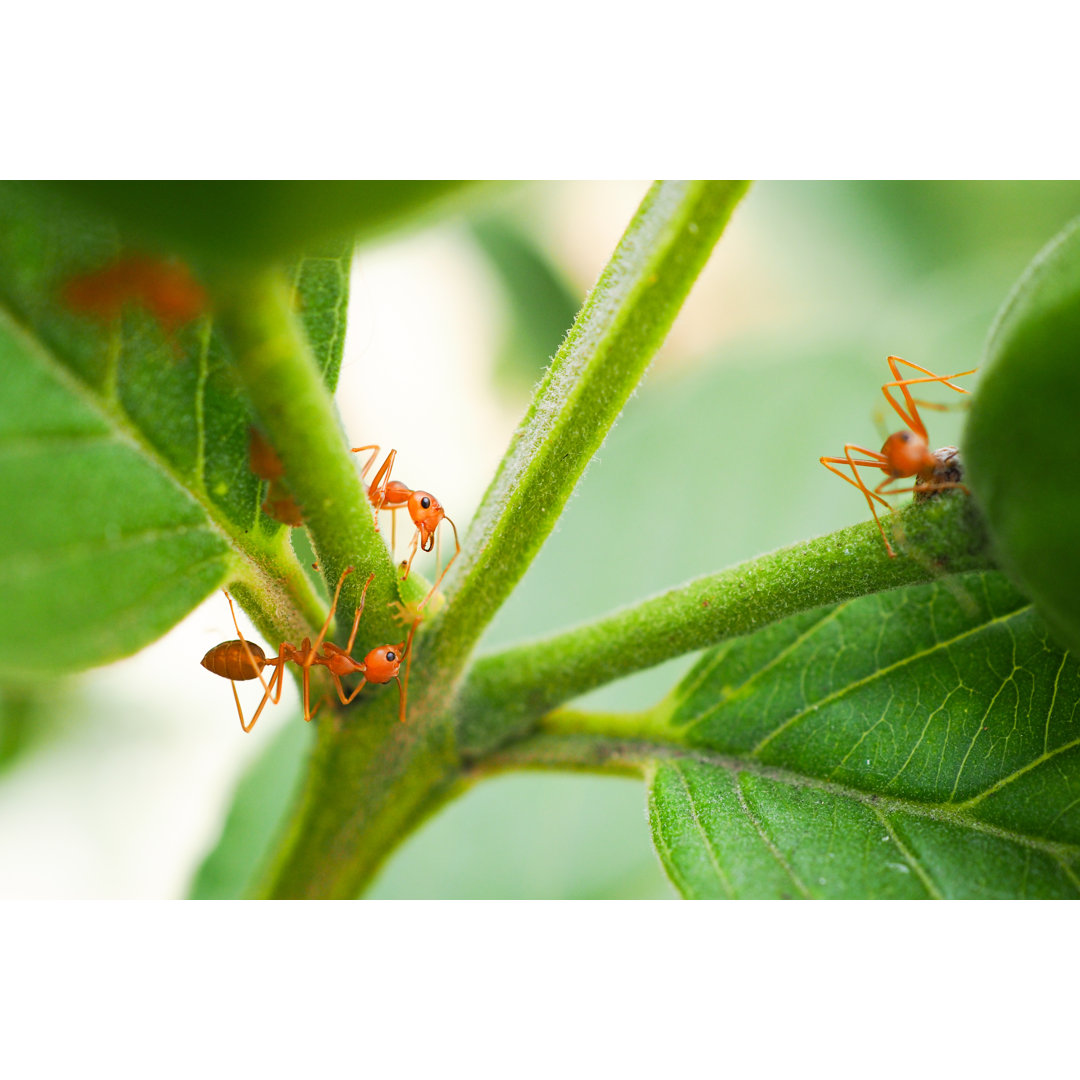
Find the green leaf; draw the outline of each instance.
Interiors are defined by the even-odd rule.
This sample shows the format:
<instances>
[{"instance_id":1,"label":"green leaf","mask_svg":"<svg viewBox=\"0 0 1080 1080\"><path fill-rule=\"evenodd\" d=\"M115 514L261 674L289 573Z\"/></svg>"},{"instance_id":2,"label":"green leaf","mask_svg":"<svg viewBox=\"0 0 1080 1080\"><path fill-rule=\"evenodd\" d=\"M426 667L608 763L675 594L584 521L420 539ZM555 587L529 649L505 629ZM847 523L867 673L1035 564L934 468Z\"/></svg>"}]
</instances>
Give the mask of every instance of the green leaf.
<instances>
[{"instance_id":1,"label":"green leaf","mask_svg":"<svg viewBox=\"0 0 1080 1080\"><path fill-rule=\"evenodd\" d=\"M1080 404L1080 225L1077 219L1037 256L1009 297L996 322L986 352L985 368L967 425L964 450L971 487L982 506L1002 566L1035 602L1062 642L1073 649L1080 647L1080 505L1076 495L1076 479L1080 472L1080 441L1076 437L1076 418Z\"/></svg>"},{"instance_id":2,"label":"green leaf","mask_svg":"<svg viewBox=\"0 0 1080 1080\"><path fill-rule=\"evenodd\" d=\"M428 212L469 186L463 181L124 181L90 182L64 182L58 186L94 210L105 212L121 224L128 242L150 244L197 255L266 261L310 251L324 244L371 237Z\"/></svg>"},{"instance_id":3,"label":"green leaf","mask_svg":"<svg viewBox=\"0 0 1080 1080\"><path fill-rule=\"evenodd\" d=\"M0 608L0 673L49 675L99 664L134 652L170 628L213 589L232 577L269 611L287 594L299 615L279 630L303 633L318 616L315 596L288 546L286 530L260 513L260 484L248 466L250 409L233 375L227 348L207 315L176 328L163 326L148 311L128 306L119 319L103 321L71 309L64 301L64 286L73 279L115 263L120 251L117 235L100 217L81 211L55 190L27 184L2 184L0 190L0 507L0 583L6 600ZM346 284L337 259L298 263L295 293L329 379L337 375Z\"/></svg>"},{"instance_id":4,"label":"green leaf","mask_svg":"<svg viewBox=\"0 0 1080 1080\"><path fill-rule=\"evenodd\" d=\"M655 746L638 748L649 777L650 820L660 857L679 890L690 897L1074 897L1080 894L1080 735L1077 728L1080 664L1053 644L1036 612L1001 574L989 573L873 596L795 617L706 654L658 710L633 724Z\"/></svg>"}]
</instances>

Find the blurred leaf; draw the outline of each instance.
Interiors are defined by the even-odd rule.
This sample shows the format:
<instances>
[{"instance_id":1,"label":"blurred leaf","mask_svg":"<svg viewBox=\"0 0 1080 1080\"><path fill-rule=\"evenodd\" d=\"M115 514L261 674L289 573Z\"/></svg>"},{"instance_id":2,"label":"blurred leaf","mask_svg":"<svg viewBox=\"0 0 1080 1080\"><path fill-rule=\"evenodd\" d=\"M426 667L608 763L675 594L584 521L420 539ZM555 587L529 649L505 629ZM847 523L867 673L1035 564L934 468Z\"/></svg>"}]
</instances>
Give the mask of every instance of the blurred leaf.
<instances>
[{"instance_id":1,"label":"blurred leaf","mask_svg":"<svg viewBox=\"0 0 1080 1080\"><path fill-rule=\"evenodd\" d=\"M0 501L0 583L6 600L0 608L0 672L54 674L102 663L135 651L167 630L225 578L237 550L280 576L291 563L280 526L259 513L259 484L248 466L249 408L233 379L225 346L206 315L175 328L130 303L112 320L74 311L64 299L68 282L116 264L121 251L115 232L99 218L74 208L54 190L24 184L2 184L0 188ZM346 282L343 256L298 264L297 296L327 378L334 378L340 361Z\"/></svg>"},{"instance_id":2,"label":"blurred leaf","mask_svg":"<svg viewBox=\"0 0 1080 1080\"><path fill-rule=\"evenodd\" d=\"M540 378L573 321L581 301L537 244L506 218L487 218L473 224L474 235L498 276L508 303L511 323L496 357L496 381L509 390L527 392Z\"/></svg>"},{"instance_id":3,"label":"blurred leaf","mask_svg":"<svg viewBox=\"0 0 1080 1080\"><path fill-rule=\"evenodd\" d=\"M985 513L1001 563L1034 601L1064 644L1080 649L1080 502L1075 493L1080 470L1080 442L1076 437L1076 419L1080 405L1080 221L1076 220L1037 256L1007 301L991 334L982 381L973 403L964 442L964 452L973 491Z\"/></svg>"},{"instance_id":4,"label":"blurred leaf","mask_svg":"<svg viewBox=\"0 0 1080 1080\"><path fill-rule=\"evenodd\" d=\"M121 223L128 242L146 243L189 254L265 261L318 249L322 245L371 237L434 209L470 185L462 181L79 181L60 184L86 204L112 216Z\"/></svg>"},{"instance_id":5,"label":"blurred leaf","mask_svg":"<svg viewBox=\"0 0 1080 1080\"><path fill-rule=\"evenodd\" d=\"M238 899L247 894L269 848L270 841L280 827L290 796L295 790L314 737L314 729L298 715L276 733L245 773L238 784L218 841L197 870L189 894L190 899Z\"/></svg>"},{"instance_id":6,"label":"blurred leaf","mask_svg":"<svg viewBox=\"0 0 1080 1080\"><path fill-rule=\"evenodd\" d=\"M875 596L798 616L709 652L643 726L678 744L653 757L648 801L654 838L667 870L684 895L695 897L1075 897L1080 891L1080 748L1074 719L1080 694L1080 665L1050 642L1040 618L1001 574L987 573Z\"/></svg>"},{"instance_id":7,"label":"blurred leaf","mask_svg":"<svg viewBox=\"0 0 1080 1080\"><path fill-rule=\"evenodd\" d=\"M933 272L948 262L965 259L976 251L980 260L987 260L994 251L1018 246L1030 250L1080 211L1080 185L1073 181L947 181L916 183L896 181L879 181L830 185L833 197L847 204L862 202L876 211L889 237L889 246L906 252L920 272Z\"/></svg>"},{"instance_id":8,"label":"blurred leaf","mask_svg":"<svg viewBox=\"0 0 1080 1080\"><path fill-rule=\"evenodd\" d=\"M0 685L0 771L7 769L35 744L56 733L56 720L64 713L65 693L62 683L39 681L33 684L27 683Z\"/></svg>"},{"instance_id":9,"label":"blurred leaf","mask_svg":"<svg viewBox=\"0 0 1080 1080\"><path fill-rule=\"evenodd\" d=\"M332 391L336 389L344 347L349 295L349 281L353 243L347 241L321 255L309 255L299 259L293 269L294 304L311 347L313 356L327 386Z\"/></svg>"}]
</instances>

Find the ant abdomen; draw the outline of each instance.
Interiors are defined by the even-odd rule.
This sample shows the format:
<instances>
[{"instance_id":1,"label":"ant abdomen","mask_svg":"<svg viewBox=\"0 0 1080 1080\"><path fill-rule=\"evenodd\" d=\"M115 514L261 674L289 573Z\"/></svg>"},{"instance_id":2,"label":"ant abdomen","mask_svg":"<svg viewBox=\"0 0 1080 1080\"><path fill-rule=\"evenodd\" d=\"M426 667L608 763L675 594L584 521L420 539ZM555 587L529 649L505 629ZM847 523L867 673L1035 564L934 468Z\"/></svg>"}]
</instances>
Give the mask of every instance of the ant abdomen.
<instances>
[{"instance_id":1,"label":"ant abdomen","mask_svg":"<svg viewBox=\"0 0 1080 1080\"><path fill-rule=\"evenodd\" d=\"M235 681L248 681L258 678L266 664L265 652L257 643L234 640L218 644L207 652L200 664L216 675Z\"/></svg>"}]
</instances>

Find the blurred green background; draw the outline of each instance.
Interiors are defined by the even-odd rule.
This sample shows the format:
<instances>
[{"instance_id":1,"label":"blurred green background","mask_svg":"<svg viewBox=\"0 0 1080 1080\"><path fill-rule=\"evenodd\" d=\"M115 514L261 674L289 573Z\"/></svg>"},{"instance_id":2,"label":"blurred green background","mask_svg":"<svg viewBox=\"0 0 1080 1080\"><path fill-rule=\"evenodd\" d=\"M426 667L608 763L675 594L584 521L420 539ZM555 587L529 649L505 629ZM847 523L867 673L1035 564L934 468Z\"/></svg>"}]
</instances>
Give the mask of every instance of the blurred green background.
<instances>
[{"instance_id":1,"label":"blurred green background","mask_svg":"<svg viewBox=\"0 0 1080 1080\"><path fill-rule=\"evenodd\" d=\"M757 183L741 205L654 366L588 471L558 527L480 645L484 651L567 627L699 575L867 517L865 500L818 464L819 455L839 453L846 441L881 443L878 416L893 431L880 390L890 352L943 373L975 367L994 313L1029 260L1080 208L1080 183ZM532 184L471 207L471 217L445 222L358 255L340 401L347 429L398 446L403 479L436 491L463 528L535 383L646 187L642 184ZM633 780L535 773L488 780L445 809L405 843L384 869L370 895L381 898L674 897L650 845L643 785ZM256 758L233 809L226 840L195 875L194 896L233 895L280 813L310 731L290 716L243 753ZM218 785L176 845L176 873L159 879L180 884L215 842L241 763L214 771ZM443 307L460 321L461 361L420 356L413 372L380 360L380 339L401 339L409 354L424 351L409 322L437 324ZM639 709L662 697L694 657L687 657L593 693L583 703L607 709ZM368 393L374 369L410 388L413 431L376 431L387 410ZM227 690L206 736L211 755L239 739ZM958 441L963 409L926 417L934 445ZM0 772L0 789L38 752L33 741ZM15 821L0 790L0 837ZM123 895L99 877L86 894Z\"/></svg>"}]
</instances>

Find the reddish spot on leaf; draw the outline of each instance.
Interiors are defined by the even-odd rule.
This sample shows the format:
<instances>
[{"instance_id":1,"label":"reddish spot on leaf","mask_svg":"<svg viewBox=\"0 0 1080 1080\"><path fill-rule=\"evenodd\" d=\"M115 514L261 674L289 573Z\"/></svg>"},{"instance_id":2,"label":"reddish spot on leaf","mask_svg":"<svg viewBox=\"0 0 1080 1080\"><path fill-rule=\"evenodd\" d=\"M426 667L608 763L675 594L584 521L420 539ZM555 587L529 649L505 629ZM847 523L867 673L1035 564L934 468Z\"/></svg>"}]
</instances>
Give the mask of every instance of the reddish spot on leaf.
<instances>
[{"instance_id":1,"label":"reddish spot on leaf","mask_svg":"<svg viewBox=\"0 0 1080 1080\"><path fill-rule=\"evenodd\" d=\"M208 308L208 296L185 265L179 262L142 255L126 256L99 270L73 278L63 288L63 300L72 311L104 321L118 320L126 304L137 306L147 311L170 333L206 312Z\"/></svg>"},{"instance_id":2,"label":"reddish spot on leaf","mask_svg":"<svg viewBox=\"0 0 1080 1080\"><path fill-rule=\"evenodd\" d=\"M284 474L284 468L280 459L275 450L254 426L250 429L249 450L250 466L253 473L261 479L269 481L280 480Z\"/></svg>"},{"instance_id":3,"label":"reddish spot on leaf","mask_svg":"<svg viewBox=\"0 0 1080 1080\"><path fill-rule=\"evenodd\" d=\"M250 467L256 476L269 483L266 498L262 504L262 510L273 519L296 528L303 524L302 510L293 497L284 480L284 467L275 450L256 428L251 428L249 446Z\"/></svg>"}]
</instances>

